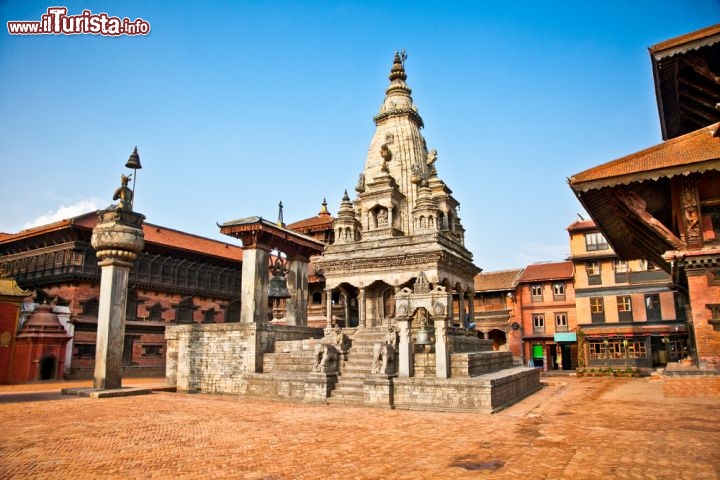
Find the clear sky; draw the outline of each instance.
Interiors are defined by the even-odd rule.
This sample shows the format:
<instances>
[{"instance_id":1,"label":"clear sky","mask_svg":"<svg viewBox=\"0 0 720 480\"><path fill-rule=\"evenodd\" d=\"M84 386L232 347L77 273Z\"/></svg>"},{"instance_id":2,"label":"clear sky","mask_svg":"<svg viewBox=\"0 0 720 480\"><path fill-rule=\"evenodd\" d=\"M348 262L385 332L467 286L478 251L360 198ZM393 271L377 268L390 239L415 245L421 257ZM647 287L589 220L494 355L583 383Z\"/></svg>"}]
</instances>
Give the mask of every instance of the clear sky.
<instances>
[{"instance_id":1,"label":"clear sky","mask_svg":"<svg viewBox=\"0 0 720 480\"><path fill-rule=\"evenodd\" d=\"M374 130L372 119L382 102L394 51L406 48L408 83L423 120L428 147L438 149L437 170L461 203L460 214L476 264L487 271L524 266L533 262L563 260L569 253L567 226L583 211L568 186L565 177L661 141L648 47L661 41L720 22L719 0L563 2L513 1L424 2L420 1L308 1L102 2L89 0L64 2L0 1L0 232L10 232L108 206L132 148L137 144L143 167L138 173L135 209L145 214L148 222L234 243L232 238L220 235L216 223L254 215L276 219L278 201L283 200L286 223L316 215L325 196L334 215L346 188L352 195ZM7 33L6 21L37 20L53 5L65 5L72 16L85 10L149 22L152 30L148 36L51 35L15 36Z\"/></svg>"}]
</instances>

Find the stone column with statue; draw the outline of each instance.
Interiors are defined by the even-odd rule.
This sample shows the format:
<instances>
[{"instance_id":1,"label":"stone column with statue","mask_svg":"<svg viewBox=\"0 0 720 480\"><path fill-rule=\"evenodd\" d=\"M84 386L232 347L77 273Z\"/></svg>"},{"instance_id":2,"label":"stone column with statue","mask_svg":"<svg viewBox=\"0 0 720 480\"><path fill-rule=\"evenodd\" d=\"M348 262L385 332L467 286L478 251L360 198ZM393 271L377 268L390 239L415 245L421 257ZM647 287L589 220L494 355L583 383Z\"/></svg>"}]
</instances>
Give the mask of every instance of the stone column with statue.
<instances>
[{"instance_id":1,"label":"stone column with statue","mask_svg":"<svg viewBox=\"0 0 720 480\"><path fill-rule=\"evenodd\" d=\"M122 385L121 369L123 354L126 308L129 272L144 246L144 237L142 226L145 216L133 211L133 192L128 186L129 176L121 175L121 185L116 191L113 197L119 203L99 212L100 220L93 230L91 243L96 251L101 273L94 381L94 388L102 390L119 389ZM131 168L139 168L139 158L136 166Z\"/></svg>"}]
</instances>

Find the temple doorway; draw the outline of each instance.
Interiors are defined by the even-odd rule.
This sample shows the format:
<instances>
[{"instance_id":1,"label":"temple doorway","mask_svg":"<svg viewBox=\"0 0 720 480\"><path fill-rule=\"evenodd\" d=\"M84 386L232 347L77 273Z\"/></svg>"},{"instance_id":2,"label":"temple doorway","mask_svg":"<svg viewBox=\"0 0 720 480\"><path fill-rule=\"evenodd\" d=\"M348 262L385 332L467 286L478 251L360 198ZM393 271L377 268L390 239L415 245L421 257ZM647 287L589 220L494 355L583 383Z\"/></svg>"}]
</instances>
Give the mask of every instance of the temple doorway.
<instances>
[{"instance_id":1,"label":"temple doorway","mask_svg":"<svg viewBox=\"0 0 720 480\"><path fill-rule=\"evenodd\" d=\"M56 366L56 357L53 355L49 355L44 357L40 360L39 370L40 368L39 374L40 372L39 379L42 380L49 380L54 379L55 372Z\"/></svg>"}]
</instances>

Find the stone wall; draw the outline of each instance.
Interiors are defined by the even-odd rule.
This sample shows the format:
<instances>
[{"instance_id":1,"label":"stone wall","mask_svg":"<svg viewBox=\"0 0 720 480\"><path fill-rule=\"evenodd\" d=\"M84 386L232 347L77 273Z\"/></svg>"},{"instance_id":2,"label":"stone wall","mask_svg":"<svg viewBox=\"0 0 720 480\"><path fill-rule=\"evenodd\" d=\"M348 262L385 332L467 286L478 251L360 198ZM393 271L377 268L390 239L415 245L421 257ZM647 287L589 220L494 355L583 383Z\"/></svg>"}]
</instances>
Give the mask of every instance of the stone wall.
<instances>
[{"instance_id":1,"label":"stone wall","mask_svg":"<svg viewBox=\"0 0 720 480\"><path fill-rule=\"evenodd\" d=\"M394 378L393 404L395 408L427 410L481 412L489 413L497 411L519 400L541 388L538 370L521 367L517 367L512 369L471 378L440 379L424 378Z\"/></svg>"},{"instance_id":2,"label":"stone wall","mask_svg":"<svg viewBox=\"0 0 720 480\"><path fill-rule=\"evenodd\" d=\"M279 325L243 324L232 323L230 324L168 325L165 335L167 346L166 382L181 391L194 391L208 393L223 393L242 394L247 393L249 374L262 372L262 357L264 353L273 352L273 340L287 341L322 337L322 329Z\"/></svg>"},{"instance_id":3,"label":"stone wall","mask_svg":"<svg viewBox=\"0 0 720 480\"><path fill-rule=\"evenodd\" d=\"M498 352L491 351L487 352L482 352L455 354L451 355L451 377L473 377L486 373L495 372L507 368L513 367L513 355L509 352Z\"/></svg>"},{"instance_id":4,"label":"stone wall","mask_svg":"<svg viewBox=\"0 0 720 480\"><path fill-rule=\"evenodd\" d=\"M449 345L449 352L452 353L475 352L488 351L492 351L492 340L481 339L475 335L448 335Z\"/></svg>"}]
</instances>

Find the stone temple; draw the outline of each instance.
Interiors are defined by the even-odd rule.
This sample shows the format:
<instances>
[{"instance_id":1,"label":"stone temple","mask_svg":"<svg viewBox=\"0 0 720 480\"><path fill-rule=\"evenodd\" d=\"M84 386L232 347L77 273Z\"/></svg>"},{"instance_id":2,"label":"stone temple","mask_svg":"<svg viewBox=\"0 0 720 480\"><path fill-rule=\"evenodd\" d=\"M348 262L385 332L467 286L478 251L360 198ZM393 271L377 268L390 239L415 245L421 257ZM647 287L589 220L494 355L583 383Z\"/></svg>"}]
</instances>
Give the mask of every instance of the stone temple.
<instances>
[{"instance_id":1,"label":"stone temple","mask_svg":"<svg viewBox=\"0 0 720 480\"><path fill-rule=\"evenodd\" d=\"M334 242L327 245L287 228L282 221L272 222L260 217L248 217L219 225L222 232L240 239L244 245L240 323L179 325L167 327L167 381L179 390L232 394L317 403L338 403L391 408L494 412L540 389L539 370L517 365L510 352L493 352L490 340L483 340L464 318L472 318L473 277L481 270L473 264L472 255L464 246L464 231L457 213L459 204L436 170L437 152L428 148L421 132L424 125L406 84L405 52L395 54L383 103L374 119L376 127L352 202L346 191L333 226ZM311 255L316 273L324 275L328 314L325 328L307 327L308 269ZM281 323L269 322L269 302L283 298L286 303L286 318ZM343 294L347 311L343 321L333 321L332 292Z\"/></svg>"}]
</instances>

